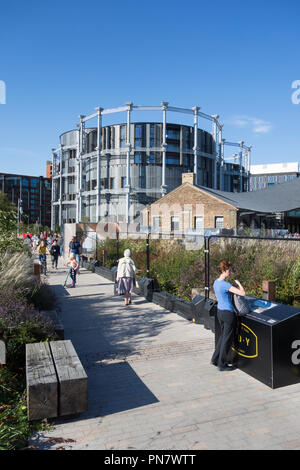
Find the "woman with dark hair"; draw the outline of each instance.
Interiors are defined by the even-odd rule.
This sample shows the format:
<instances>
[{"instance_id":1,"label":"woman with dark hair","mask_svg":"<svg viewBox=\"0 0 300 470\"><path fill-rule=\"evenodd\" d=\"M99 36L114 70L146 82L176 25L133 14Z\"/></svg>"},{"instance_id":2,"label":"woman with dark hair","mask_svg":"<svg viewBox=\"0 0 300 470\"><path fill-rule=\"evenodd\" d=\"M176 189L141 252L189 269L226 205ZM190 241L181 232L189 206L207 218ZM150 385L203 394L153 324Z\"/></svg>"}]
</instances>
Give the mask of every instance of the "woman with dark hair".
<instances>
[{"instance_id":1,"label":"woman with dark hair","mask_svg":"<svg viewBox=\"0 0 300 470\"><path fill-rule=\"evenodd\" d=\"M227 364L227 357L230 347L232 344L234 334L236 326L236 316L231 299L231 293L243 296L246 295L244 288L238 280L235 281L238 287L235 287L225 280L231 275L231 262L223 261L218 265L219 277L214 282L213 287L217 298L218 304L217 316L220 324L221 333L211 360L212 364L218 367L220 371L226 371L233 370L236 368Z\"/></svg>"}]
</instances>

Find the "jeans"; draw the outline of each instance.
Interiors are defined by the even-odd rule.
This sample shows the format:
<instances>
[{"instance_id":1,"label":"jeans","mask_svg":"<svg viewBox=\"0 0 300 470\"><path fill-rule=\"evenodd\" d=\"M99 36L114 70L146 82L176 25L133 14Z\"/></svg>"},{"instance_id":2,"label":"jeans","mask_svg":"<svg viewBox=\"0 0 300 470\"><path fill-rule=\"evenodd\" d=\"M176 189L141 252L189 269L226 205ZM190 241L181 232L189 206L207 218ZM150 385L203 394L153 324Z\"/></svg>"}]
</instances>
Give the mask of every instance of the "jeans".
<instances>
[{"instance_id":1,"label":"jeans","mask_svg":"<svg viewBox=\"0 0 300 470\"><path fill-rule=\"evenodd\" d=\"M58 264L58 259L59 255L57 254L55 255L51 255L53 256L52 259L52 264L53 268L55 265L56 269Z\"/></svg>"},{"instance_id":2,"label":"jeans","mask_svg":"<svg viewBox=\"0 0 300 470\"><path fill-rule=\"evenodd\" d=\"M72 267L70 270L70 275L72 282L73 285L77 284L76 283L76 269L75 271Z\"/></svg>"}]
</instances>

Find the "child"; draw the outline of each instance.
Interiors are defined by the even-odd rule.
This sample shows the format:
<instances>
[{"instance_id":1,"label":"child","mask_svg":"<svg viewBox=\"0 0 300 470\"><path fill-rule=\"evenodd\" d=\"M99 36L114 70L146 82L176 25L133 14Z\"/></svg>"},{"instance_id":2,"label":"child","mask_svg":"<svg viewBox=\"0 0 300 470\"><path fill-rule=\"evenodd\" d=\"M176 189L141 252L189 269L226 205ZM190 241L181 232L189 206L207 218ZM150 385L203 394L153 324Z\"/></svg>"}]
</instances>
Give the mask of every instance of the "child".
<instances>
[{"instance_id":1,"label":"child","mask_svg":"<svg viewBox=\"0 0 300 470\"><path fill-rule=\"evenodd\" d=\"M79 263L76 261L74 253L71 253L69 259L69 260L65 265L65 266L69 266L70 272L70 276L72 280L72 284L71 287L75 287L76 281L76 272L79 266Z\"/></svg>"}]
</instances>

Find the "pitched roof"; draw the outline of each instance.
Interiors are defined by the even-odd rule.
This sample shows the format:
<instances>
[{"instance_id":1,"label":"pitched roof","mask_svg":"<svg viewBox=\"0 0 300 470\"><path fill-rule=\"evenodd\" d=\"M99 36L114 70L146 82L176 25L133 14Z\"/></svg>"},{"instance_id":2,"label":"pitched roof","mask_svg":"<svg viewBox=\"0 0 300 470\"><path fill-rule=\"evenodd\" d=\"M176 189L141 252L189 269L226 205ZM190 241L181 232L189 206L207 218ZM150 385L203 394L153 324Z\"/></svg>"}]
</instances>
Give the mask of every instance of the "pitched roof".
<instances>
[{"instance_id":1,"label":"pitched roof","mask_svg":"<svg viewBox=\"0 0 300 470\"><path fill-rule=\"evenodd\" d=\"M281 183L267 188L249 192L236 193L224 191L221 191L201 186L196 186L203 190L238 208L256 212L263 212L272 213L289 211L300 208L300 178L296 178L290 182Z\"/></svg>"}]
</instances>

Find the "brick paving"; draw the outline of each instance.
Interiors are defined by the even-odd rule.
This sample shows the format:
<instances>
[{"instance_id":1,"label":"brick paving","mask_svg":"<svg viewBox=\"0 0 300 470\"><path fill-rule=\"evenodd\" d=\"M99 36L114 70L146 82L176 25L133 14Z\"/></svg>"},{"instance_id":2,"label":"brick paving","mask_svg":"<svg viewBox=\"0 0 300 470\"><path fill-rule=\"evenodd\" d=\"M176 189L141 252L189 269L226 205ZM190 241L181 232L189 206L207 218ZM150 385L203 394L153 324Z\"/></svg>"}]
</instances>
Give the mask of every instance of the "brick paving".
<instances>
[{"instance_id":1,"label":"brick paving","mask_svg":"<svg viewBox=\"0 0 300 470\"><path fill-rule=\"evenodd\" d=\"M62 288L65 272L61 266L57 272L50 272L48 279L60 300L60 316L65 328L65 339L71 339L88 375L89 402L88 411L77 416L51 421L51 428L32 437L30 444L38 449L97 450L213 450L273 449L280 450L300 449L300 384L273 390L240 371L220 372L209 363L214 347L214 336L212 332L135 295L131 307L124 308L122 298L113 295L113 283L82 268L76 289Z\"/></svg>"}]
</instances>

